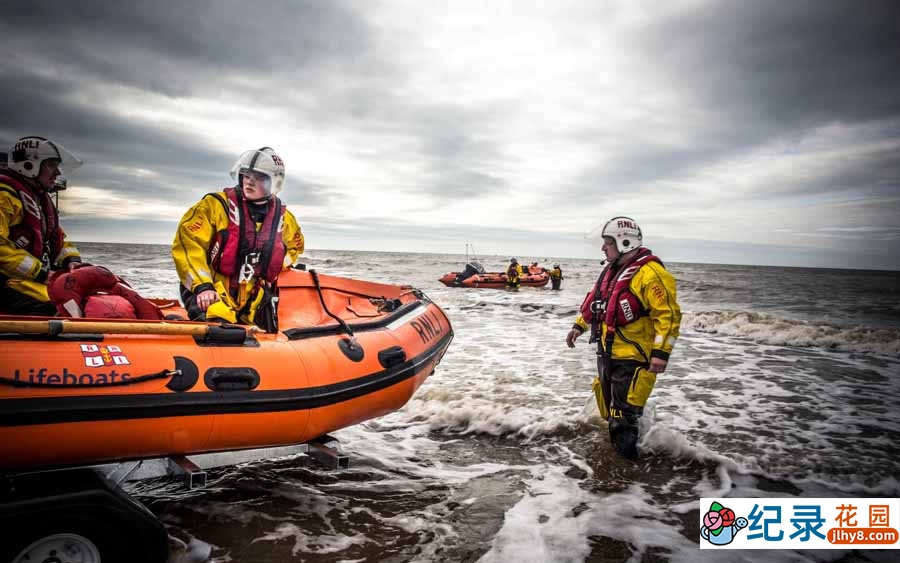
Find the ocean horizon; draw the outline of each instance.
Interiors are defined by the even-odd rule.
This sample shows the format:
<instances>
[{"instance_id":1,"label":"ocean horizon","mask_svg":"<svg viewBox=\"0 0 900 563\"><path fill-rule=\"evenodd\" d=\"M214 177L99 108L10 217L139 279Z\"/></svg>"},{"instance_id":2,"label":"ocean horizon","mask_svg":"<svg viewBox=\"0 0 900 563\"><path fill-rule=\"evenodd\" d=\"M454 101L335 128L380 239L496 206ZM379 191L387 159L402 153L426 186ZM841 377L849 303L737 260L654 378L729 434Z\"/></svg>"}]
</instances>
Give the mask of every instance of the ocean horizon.
<instances>
[{"instance_id":1,"label":"ocean horizon","mask_svg":"<svg viewBox=\"0 0 900 563\"><path fill-rule=\"evenodd\" d=\"M666 264L692 264L714 266L746 266L762 268L774 268L812 270L841 271L857 271L889 273L900 272L900 261L896 269L860 268L842 268L830 266L802 266L709 261L669 261L661 257ZM521 256L520 263L530 263L537 260L541 266L568 260L573 261L596 261L598 264L603 261L602 251L597 249L598 258L584 258L565 256L539 255L515 255L517 259ZM402 252L391 250L372 250L345 248L319 248L307 247L299 262L303 263L304 256L309 252L352 252L390 254L396 254ZM149 246L170 248L171 244L161 243L137 243L73 240L72 242L77 246L84 244L93 245L132 245ZM415 251L401 251L405 254L419 255L458 256L464 257L459 266L465 266L466 252L437 252ZM500 262L505 266L514 254L478 254L476 258L482 262L487 258Z\"/></svg>"}]
</instances>

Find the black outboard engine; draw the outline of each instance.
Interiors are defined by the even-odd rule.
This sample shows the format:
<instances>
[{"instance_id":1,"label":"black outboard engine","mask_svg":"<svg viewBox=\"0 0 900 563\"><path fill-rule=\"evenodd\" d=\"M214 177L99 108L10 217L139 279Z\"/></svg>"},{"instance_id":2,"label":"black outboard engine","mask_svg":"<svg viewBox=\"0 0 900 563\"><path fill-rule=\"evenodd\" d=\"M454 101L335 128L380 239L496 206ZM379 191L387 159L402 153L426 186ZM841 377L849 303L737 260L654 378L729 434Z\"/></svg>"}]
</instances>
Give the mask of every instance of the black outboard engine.
<instances>
[{"instance_id":1,"label":"black outboard engine","mask_svg":"<svg viewBox=\"0 0 900 563\"><path fill-rule=\"evenodd\" d=\"M454 281L454 285L460 285L467 279L477 274L484 274L485 272L484 268L476 261L467 262L465 269L457 275Z\"/></svg>"}]
</instances>

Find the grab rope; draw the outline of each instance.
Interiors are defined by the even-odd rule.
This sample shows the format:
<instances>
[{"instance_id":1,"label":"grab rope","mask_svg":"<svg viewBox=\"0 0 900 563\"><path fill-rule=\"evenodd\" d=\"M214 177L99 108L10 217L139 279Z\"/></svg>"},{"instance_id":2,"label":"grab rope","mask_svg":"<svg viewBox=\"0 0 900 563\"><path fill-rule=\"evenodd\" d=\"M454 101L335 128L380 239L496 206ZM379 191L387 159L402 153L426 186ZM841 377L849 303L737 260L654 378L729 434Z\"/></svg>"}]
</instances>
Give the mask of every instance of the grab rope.
<instances>
[{"instance_id":1,"label":"grab rope","mask_svg":"<svg viewBox=\"0 0 900 563\"><path fill-rule=\"evenodd\" d=\"M346 322L331 312L326 305L316 269L311 269L309 272L312 278L324 311L337 322L350 338L350 344L356 346L357 344L355 336L352 330Z\"/></svg>"},{"instance_id":2,"label":"grab rope","mask_svg":"<svg viewBox=\"0 0 900 563\"><path fill-rule=\"evenodd\" d=\"M77 388L82 389L87 388L121 386L136 384L151 380L166 378L182 375L182 371L177 369L175 370L162 370L161 372L139 376L125 380L103 383L82 384L72 383L55 384L49 383L25 381L0 377L0 385L6 385L18 388L27 388L31 387L42 388Z\"/></svg>"}]
</instances>

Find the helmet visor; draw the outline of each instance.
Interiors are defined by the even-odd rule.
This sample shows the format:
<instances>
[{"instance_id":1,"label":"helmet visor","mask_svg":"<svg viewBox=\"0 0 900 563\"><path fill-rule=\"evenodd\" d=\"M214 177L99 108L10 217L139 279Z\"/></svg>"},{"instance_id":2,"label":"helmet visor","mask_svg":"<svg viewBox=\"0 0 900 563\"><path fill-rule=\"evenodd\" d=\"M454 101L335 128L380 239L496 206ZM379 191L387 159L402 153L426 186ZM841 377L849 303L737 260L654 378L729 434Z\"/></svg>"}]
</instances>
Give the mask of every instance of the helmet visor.
<instances>
[{"instance_id":1,"label":"helmet visor","mask_svg":"<svg viewBox=\"0 0 900 563\"><path fill-rule=\"evenodd\" d=\"M233 179L238 181L240 177L252 178L262 191L263 188L267 196L277 194L281 191L284 181L284 165L280 158L270 149L248 150L240 156L233 166L230 174Z\"/></svg>"},{"instance_id":2,"label":"helmet visor","mask_svg":"<svg viewBox=\"0 0 900 563\"><path fill-rule=\"evenodd\" d=\"M48 151L47 160L54 159L59 159L58 168L61 174L70 173L82 166L83 161L77 157L60 144L52 141L47 141Z\"/></svg>"},{"instance_id":3,"label":"helmet visor","mask_svg":"<svg viewBox=\"0 0 900 563\"><path fill-rule=\"evenodd\" d=\"M601 224L591 230L584 235L584 240L590 244L598 248L602 248L604 243L603 236L603 231L606 224Z\"/></svg>"},{"instance_id":4,"label":"helmet visor","mask_svg":"<svg viewBox=\"0 0 900 563\"><path fill-rule=\"evenodd\" d=\"M248 168L243 168L239 170L239 176L243 178L242 182L249 182L256 185L257 189L262 191L267 198L272 192L272 180L268 174Z\"/></svg>"}]
</instances>

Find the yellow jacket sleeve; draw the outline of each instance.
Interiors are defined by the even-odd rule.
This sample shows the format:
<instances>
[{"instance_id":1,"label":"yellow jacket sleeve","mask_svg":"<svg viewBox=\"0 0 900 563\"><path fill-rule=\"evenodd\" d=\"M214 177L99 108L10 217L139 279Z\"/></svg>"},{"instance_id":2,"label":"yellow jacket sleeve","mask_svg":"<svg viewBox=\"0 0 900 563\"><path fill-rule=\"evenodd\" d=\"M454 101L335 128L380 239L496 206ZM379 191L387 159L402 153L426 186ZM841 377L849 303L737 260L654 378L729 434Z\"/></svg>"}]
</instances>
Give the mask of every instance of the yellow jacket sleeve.
<instances>
[{"instance_id":1,"label":"yellow jacket sleeve","mask_svg":"<svg viewBox=\"0 0 900 563\"><path fill-rule=\"evenodd\" d=\"M631 285L642 304L648 310L653 327L653 341L651 347L651 357L657 357L667 360L679 335L682 314L676 299L676 283L674 277L657 262L650 262L641 268Z\"/></svg>"},{"instance_id":2,"label":"yellow jacket sleeve","mask_svg":"<svg viewBox=\"0 0 900 563\"><path fill-rule=\"evenodd\" d=\"M56 263L62 267L66 261L75 258L79 259L75 261L80 263L80 253L75 245L67 239L68 237L60 225L59 228L63 235L63 245L56 259Z\"/></svg>"},{"instance_id":3,"label":"yellow jacket sleeve","mask_svg":"<svg viewBox=\"0 0 900 563\"><path fill-rule=\"evenodd\" d=\"M305 249L305 240L300 227L294 215L288 210L285 211L282 233L283 239L286 246L286 253L284 261L283 269L287 269L296 262Z\"/></svg>"},{"instance_id":4,"label":"yellow jacket sleeve","mask_svg":"<svg viewBox=\"0 0 900 563\"><path fill-rule=\"evenodd\" d=\"M213 273L208 260L208 251L218 231L227 227L227 215L224 207L214 194L207 194L184 214L178 226L172 245L172 254L178 276L182 284L192 291L201 284L214 284ZM224 194L220 194L224 199Z\"/></svg>"}]
</instances>

